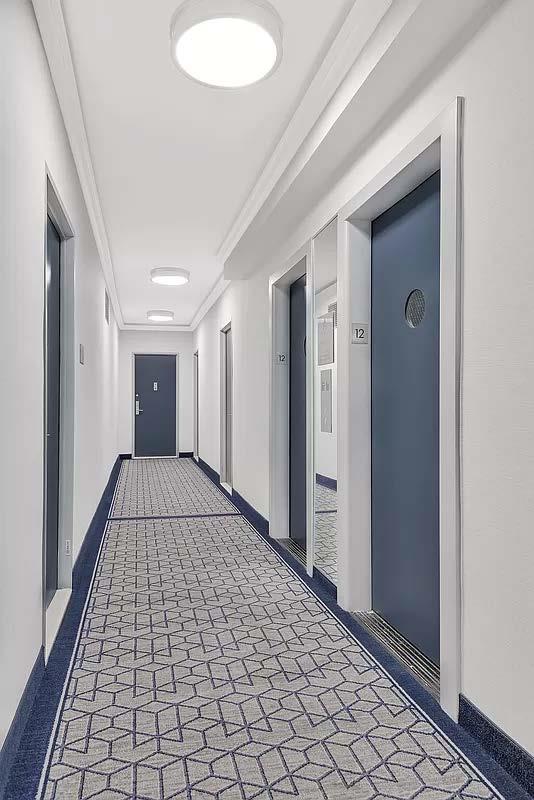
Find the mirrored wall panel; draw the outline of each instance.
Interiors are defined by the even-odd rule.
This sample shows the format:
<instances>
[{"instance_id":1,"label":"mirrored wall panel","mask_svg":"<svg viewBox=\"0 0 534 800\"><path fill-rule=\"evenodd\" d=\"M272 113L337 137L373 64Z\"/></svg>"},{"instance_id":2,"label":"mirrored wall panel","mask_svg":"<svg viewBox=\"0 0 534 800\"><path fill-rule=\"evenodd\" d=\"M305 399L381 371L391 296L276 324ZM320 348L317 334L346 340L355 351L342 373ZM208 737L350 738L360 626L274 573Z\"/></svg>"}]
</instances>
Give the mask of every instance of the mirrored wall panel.
<instances>
[{"instance_id":1,"label":"mirrored wall panel","mask_svg":"<svg viewBox=\"0 0 534 800\"><path fill-rule=\"evenodd\" d=\"M333 582L337 583L337 220L333 220L314 240L315 339L314 368L314 468L315 477L314 498L314 566Z\"/></svg>"}]
</instances>

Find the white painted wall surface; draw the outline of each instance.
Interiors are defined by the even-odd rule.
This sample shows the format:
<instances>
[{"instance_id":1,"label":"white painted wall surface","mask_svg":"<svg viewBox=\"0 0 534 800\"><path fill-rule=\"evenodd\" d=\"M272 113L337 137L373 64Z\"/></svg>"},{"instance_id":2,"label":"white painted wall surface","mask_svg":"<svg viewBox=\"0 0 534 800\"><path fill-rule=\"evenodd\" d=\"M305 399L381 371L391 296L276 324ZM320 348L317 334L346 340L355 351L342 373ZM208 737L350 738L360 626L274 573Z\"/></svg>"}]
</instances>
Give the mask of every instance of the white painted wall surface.
<instances>
[{"instance_id":1,"label":"white painted wall surface","mask_svg":"<svg viewBox=\"0 0 534 800\"><path fill-rule=\"evenodd\" d=\"M269 321L268 272L264 271L249 280L233 282L200 323L195 332L195 348L199 354L199 456L219 473L220 467L220 332L225 325L232 323L234 399L233 420L233 488L247 500L260 513L267 518L269 505L269 342L268 337Z\"/></svg>"},{"instance_id":2,"label":"white painted wall surface","mask_svg":"<svg viewBox=\"0 0 534 800\"><path fill-rule=\"evenodd\" d=\"M534 338L531 333L534 304L534 228L532 221L534 114L532 95L534 4L529 0L507 0L452 60L441 59L417 86L403 95L403 105L392 110L339 181L320 197L299 197L312 208L278 252L265 252L264 269L252 280L234 283L202 322L197 333L201 358L201 454L213 467L218 467L218 330L231 314L237 315L234 342L236 358L235 459L236 488L266 516L268 507L268 275L276 270L329 220L459 94L466 98L464 162L463 388L462 392L463 624L462 690L485 714L527 750L534 754L534 635L534 556L532 475L534 470Z\"/></svg>"},{"instance_id":3,"label":"white painted wall surface","mask_svg":"<svg viewBox=\"0 0 534 800\"><path fill-rule=\"evenodd\" d=\"M179 387L178 393L179 415L179 452L193 452L193 367L192 363L193 345L193 334L186 332L124 331L119 332L120 365L119 374L119 453L133 453L133 419L134 409L133 386L133 353L178 353Z\"/></svg>"},{"instance_id":4,"label":"white painted wall surface","mask_svg":"<svg viewBox=\"0 0 534 800\"><path fill-rule=\"evenodd\" d=\"M2 388L0 395L0 512L0 747L4 739L42 643L43 338L45 221L45 162L49 169L75 230L76 320L76 346L83 341L86 351L86 366L76 365L76 404L73 551L76 555L106 483L118 451L116 434L118 345L117 327L104 320L104 282L89 222L32 9L31 0L2 0L0 7L0 49L2 65L0 72L0 259L2 280L0 325Z\"/></svg>"},{"instance_id":5,"label":"white painted wall surface","mask_svg":"<svg viewBox=\"0 0 534 800\"><path fill-rule=\"evenodd\" d=\"M334 363L319 366L316 358L315 370L314 407L315 429L315 467L316 473L330 478L337 479L337 327L334 327ZM332 433L321 431L321 374L322 370L332 370ZM328 312L328 306L336 301L337 293L337 286L333 285L318 293L315 298L315 313L316 319Z\"/></svg>"}]
</instances>

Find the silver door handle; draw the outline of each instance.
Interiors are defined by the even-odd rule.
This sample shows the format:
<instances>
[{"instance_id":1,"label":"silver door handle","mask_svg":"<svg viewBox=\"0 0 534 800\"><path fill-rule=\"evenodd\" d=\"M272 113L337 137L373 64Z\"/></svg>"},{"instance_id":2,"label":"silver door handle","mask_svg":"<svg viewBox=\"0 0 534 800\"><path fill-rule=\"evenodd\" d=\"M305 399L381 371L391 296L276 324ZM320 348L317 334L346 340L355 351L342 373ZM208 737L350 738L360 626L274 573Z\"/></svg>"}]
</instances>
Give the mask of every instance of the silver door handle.
<instances>
[{"instance_id":1,"label":"silver door handle","mask_svg":"<svg viewBox=\"0 0 534 800\"><path fill-rule=\"evenodd\" d=\"M135 414L138 415L144 411L139 407L139 400L136 400L135 403Z\"/></svg>"}]
</instances>

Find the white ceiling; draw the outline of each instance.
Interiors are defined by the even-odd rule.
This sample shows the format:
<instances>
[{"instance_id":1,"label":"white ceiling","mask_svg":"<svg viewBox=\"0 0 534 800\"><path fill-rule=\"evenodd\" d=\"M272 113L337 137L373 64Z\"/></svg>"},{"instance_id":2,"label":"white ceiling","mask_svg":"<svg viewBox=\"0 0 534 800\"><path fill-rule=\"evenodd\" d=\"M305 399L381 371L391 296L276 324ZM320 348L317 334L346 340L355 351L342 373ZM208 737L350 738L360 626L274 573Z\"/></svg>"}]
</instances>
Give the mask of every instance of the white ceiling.
<instances>
[{"instance_id":1,"label":"white ceiling","mask_svg":"<svg viewBox=\"0 0 534 800\"><path fill-rule=\"evenodd\" d=\"M120 305L125 324L146 324L146 311L154 307L174 310L176 325L188 325L222 272L223 262L216 254L353 4L353 0L314 2L307 0L273 0L284 23L284 56L280 68L270 79L256 86L233 92L206 89L182 76L170 59L169 24L178 0L94 0L85 4L77 0L63 0L63 7L92 160L109 244ZM173 265L191 270L191 284L178 290L151 285L148 275L152 266Z\"/></svg>"}]
</instances>

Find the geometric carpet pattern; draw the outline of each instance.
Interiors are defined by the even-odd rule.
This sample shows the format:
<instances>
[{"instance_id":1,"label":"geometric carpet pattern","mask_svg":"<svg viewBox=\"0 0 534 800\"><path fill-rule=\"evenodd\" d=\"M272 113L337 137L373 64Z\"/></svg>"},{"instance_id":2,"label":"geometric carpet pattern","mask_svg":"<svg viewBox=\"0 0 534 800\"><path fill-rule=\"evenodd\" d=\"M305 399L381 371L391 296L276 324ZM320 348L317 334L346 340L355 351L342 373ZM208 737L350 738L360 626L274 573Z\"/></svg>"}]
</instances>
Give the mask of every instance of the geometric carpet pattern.
<instances>
[{"instance_id":1,"label":"geometric carpet pattern","mask_svg":"<svg viewBox=\"0 0 534 800\"><path fill-rule=\"evenodd\" d=\"M315 509L316 513L337 512L337 491L316 482L315 487Z\"/></svg>"},{"instance_id":2,"label":"geometric carpet pattern","mask_svg":"<svg viewBox=\"0 0 534 800\"><path fill-rule=\"evenodd\" d=\"M315 489L315 519L314 560L315 566L323 572L333 583L337 583L337 492L316 482Z\"/></svg>"},{"instance_id":3,"label":"geometric carpet pattern","mask_svg":"<svg viewBox=\"0 0 534 800\"><path fill-rule=\"evenodd\" d=\"M335 585L337 582L337 512L330 512L316 513L315 519L314 563L316 567L322 571Z\"/></svg>"},{"instance_id":4,"label":"geometric carpet pattern","mask_svg":"<svg viewBox=\"0 0 534 800\"><path fill-rule=\"evenodd\" d=\"M192 459L159 459L123 460L111 514L112 517L137 517L194 515L202 513L207 514L217 514L232 513L237 511L221 492L217 491L210 480L197 466Z\"/></svg>"},{"instance_id":5,"label":"geometric carpet pattern","mask_svg":"<svg viewBox=\"0 0 534 800\"><path fill-rule=\"evenodd\" d=\"M232 506L220 516L203 516L226 501L214 486L208 486L197 465L156 460L124 462L111 516L106 530L57 729L44 789L46 800L298 800L443 800L451 798L492 800L499 796L430 720L417 707ZM165 511L160 519L140 519L143 509ZM183 517L163 518L170 509L187 508ZM193 516L194 497L200 499Z\"/></svg>"}]
</instances>

